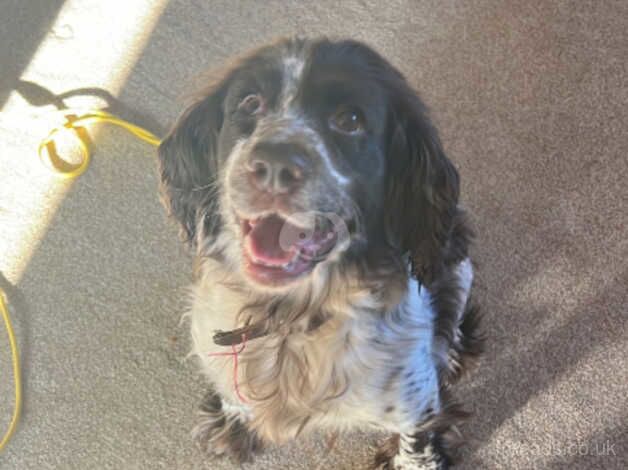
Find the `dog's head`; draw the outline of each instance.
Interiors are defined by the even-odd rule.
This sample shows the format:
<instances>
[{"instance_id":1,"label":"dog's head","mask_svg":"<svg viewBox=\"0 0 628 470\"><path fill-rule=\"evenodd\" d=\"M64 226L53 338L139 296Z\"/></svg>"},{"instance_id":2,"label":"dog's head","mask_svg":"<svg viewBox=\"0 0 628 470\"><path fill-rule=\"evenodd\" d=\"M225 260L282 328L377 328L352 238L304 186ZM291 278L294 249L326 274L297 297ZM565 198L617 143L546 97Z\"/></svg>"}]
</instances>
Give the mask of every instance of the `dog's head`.
<instances>
[{"instance_id":1,"label":"dog's head","mask_svg":"<svg viewBox=\"0 0 628 470\"><path fill-rule=\"evenodd\" d=\"M421 101L394 67L366 45L352 41L321 40L285 40L257 49L228 65L181 117L159 148L162 194L167 207L182 226L185 238L204 254L219 259L257 288L286 289L334 266L392 254L425 269L438 258L449 236L458 198L458 175L444 154L437 134L427 117Z\"/></svg>"}]
</instances>

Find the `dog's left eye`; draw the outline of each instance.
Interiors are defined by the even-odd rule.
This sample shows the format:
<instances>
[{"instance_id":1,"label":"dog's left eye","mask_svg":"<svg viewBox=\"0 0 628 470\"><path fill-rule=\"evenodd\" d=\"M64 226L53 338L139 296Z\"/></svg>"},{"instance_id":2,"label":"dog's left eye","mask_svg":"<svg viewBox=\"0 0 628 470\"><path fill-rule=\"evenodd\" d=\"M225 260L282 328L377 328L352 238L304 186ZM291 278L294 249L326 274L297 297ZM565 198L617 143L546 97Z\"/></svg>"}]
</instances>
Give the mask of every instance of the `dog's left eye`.
<instances>
[{"instance_id":1,"label":"dog's left eye","mask_svg":"<svg viewBox=\"0 0 628 470\"><path fill-rule=\"evenodd\" d=\"M332 129L342 133L354 135L363 132L365 127L365 119L362 111L354 107L348 107L342 106L329 118L329 124Z\"/></svg>"},{"instance_id":2,"label":"dog's left eye","mask_svg":"<svg viewBox=\"0 0 628 470\"><path fill-rule=\"evenodd\" d=\"M242 111L248 115L256 115L262 113L264 110L264 101L260 94L249 94L242 99L238 105L238 110Z\"/></svg>"}]
</instances>

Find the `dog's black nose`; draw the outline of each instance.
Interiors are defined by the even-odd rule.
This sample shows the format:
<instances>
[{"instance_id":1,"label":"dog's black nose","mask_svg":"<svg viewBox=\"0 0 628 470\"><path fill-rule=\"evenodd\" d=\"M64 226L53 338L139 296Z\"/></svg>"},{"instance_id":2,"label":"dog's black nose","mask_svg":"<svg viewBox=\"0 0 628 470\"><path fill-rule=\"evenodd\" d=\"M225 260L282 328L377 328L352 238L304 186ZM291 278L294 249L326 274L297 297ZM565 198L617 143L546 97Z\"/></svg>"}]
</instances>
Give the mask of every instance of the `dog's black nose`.
<instances>
[{"instance_id":1,"label":"dog's black nose","mask_svg":"<svg viewBox=\"0 0 628 470\"><path fill-rule=\"evenodd\" d=\"M247 168L252 182L258 190L274 194L284 194L292 192L302 184L311 170L311 162L304 150L295 145L289 144L281 144L259 143L251 154L247 164Z\"/></svg>"}]
</instances>

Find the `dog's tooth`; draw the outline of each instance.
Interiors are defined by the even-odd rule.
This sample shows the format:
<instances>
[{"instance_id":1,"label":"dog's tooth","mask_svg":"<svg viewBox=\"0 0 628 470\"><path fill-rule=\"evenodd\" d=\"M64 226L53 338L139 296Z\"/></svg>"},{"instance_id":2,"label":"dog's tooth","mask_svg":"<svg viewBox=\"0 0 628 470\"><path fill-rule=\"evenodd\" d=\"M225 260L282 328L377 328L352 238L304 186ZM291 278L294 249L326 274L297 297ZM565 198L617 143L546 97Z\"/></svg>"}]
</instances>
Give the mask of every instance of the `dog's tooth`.
<instances>
[{"instance_id":1,"label":"dog's tooth","mask_svg":"<svg viewBox=\"0 0 628 470\"><path fill-rule=\"evenodd\" d=\"M298 260L299 254L298 250L289 261L283 265L282 264L282 268L289 271L293 269L295 265Z\"/></svg>"},{"instance_id":2,"label":"dog's tooth","mask_svg":"<svg viewBox=\"0 0 628 470\"><path fill-rule=\"evenodd\" d=\"M282 268L287 271L291 271L294 270L299 259L299 251L296 251L293 256L288 263L285 264Z\"/></svg>"}]
</instances>

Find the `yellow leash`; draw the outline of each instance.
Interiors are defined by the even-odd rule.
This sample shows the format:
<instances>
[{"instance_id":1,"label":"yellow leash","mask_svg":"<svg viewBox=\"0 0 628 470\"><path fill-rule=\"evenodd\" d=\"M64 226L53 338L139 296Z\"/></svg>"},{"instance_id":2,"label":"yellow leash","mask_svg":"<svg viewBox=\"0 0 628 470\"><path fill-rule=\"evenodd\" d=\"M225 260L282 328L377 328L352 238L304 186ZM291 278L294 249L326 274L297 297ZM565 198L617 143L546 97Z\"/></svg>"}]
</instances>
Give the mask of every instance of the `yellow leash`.
<instances>
[{"instance_id":1,"label":"yellow leash","mask_svg":"<svg viewBox=\"0 0 628 470\"><path fill-rule=\"evenodd\" d=\"M0 288L0 311L2 315L8 335L12 357L15 391L15 405L13 415L8 429L0 442L0 451L4 448L12 436L15 430L20 416L22 399L21 392L21 381L19 357L16 340L12 326L2 290Z\"/></svg>"},{"instance_id":2,"label":"yellow leash","mask_svg":"<svg viewBox=\"0 0 628 470\"><path fill-rule=\"evenodd\" d=\"M41 160L44 161L47 152L49 156L47 166L51 166L54 173L65 178L75 178L81 175L88 167L90 159L89 143L83 134L82 136L80 131L84 125L96 123L107 123L122 127L140 139L154 146L158 146L160 142L159 138L147 130L129 122L121 119L114 115L101 110L92 110L85 114L80 115L79 111L70 109L62 110L63 115L66 119L67 123L60 127L55 128L50 132L46 138L42 140L38 148L38 153ZM71 130L76 137L80 146L82 153L82 160L77 164L68 169L66 164L57 156L54 144L54 139L62 132L66 132Z\"/></svg>"},{"instance_id":3,"label":"yellow leash","mask_svg":"<svg viewBox=\"0 0 628 470\"><path fill-rule=\"evenodd\" d=\"M62 115L66 118L67 122L62 126L55 128L43 139L38 148L38 153L41 160L45 162L47 153L48 156L46 167L50 168L55 175L65 178L75 178L81 175L88 167L91 155L89 145L86 134L82 133L84 125L96 123L107 123L122 127L140 139L154 146L159 145L160 139L149 131L104 111L98 110L91 110L83 115L77 110L67 109L62 111ZM0 452L5 448L15 431L20 417L22 402L22 388L18 348L3 291L0 288L0 309L8 335L12 358L15 392L15 404L12 419L7 430L0 443ZM82 158L78 164L70 165L59 157L56 151L55 138L62 132L72 132L78 140L81 150Z\"/></svg>"}]
</instances>

